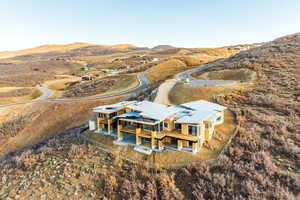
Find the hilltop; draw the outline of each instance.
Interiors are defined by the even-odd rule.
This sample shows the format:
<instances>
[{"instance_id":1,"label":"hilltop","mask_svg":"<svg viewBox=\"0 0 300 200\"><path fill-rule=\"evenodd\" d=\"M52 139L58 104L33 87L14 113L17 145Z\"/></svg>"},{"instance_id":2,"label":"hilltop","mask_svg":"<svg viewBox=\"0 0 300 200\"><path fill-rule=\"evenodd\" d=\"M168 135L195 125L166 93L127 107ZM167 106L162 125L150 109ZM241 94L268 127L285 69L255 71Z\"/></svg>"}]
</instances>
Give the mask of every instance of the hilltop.
<instances>
[{"instance_id":1,"label":"hilltop","mask_svg":"<svg viewBox=\"0 0 300 200\"><path fill-rule=\"evenodd\" d=\"M204 48L194 49L177 48L159 51L143 50L137 50L121 53L114 53L98 56L68 56L73 61L85 61L94 66L103 65L109 60L109 66L115 67L125 63L147 61L146 56L150 61L153 57L161 59L149 65L134 69L142 71L147 70L153 83L170 78L178 72L193 68L196 64L209 62L214 66L203 72L212 74L207 78L225 75L231 77L241 75L240 71L246 71L255 75L255 80L247 79L235 86L221 87L206 86L198 87L182 84L176 85L172 91L179 93L181 98L176 100L184 102L207 97L209 93L214 93L209 98L229 108L236 116L239 127L237 134L224 154L215 162L199 162L175 169L161 169L155 170L123 160L120 156L123 152L117 149L115 153L108 153L95 144L87 142L75 136L79 128L73 128L34 146L11 154L1 160L0 165L0 173L5 175L0 181L0 196L15 198L48 198L59 199L66 197L72 199L95 199L99 197L106 199L298 199L300 194L300 156L300 138L299 134L300 126L299 94L300 66L300 34L298 33L267 42L241 52L226 48L208 49ZM32 110L33 106L26 108L31 111L30 116L39 126L26 127L30 132L13 137L15 141L19 137L29 143L27 136L45 138L46 134L38 136L38 132L49 133L51 128L57 132L63 127L74 127L87 119L92 114L90 109L96 105L107 103L108 102L70 103L63 104L55 103L48 105L47 112L41 108ZM20 119L22 127L15 127L13 121L5 125L23 129L29 121ZM3 147L10 147L12 142ZM94 47L85 47L81 49L89 49ZM57 116L54 111L60 111ZM42 113L35 116L38 111ZM46 126L45 121L51 125ZM146 51L147 56L143 55Z\"/></svg>"},{"instance_id":2,"label":"hilltop","mask_svg":"<svg viewBox=\"0 0 300 200\"><path fill-rule=\"evenodd\" d=\"M65 44L55 44L43 45L36 47L33 48L16 51L8 51L0 52L0 58L9 58L13 57L18 56L33 54L37 54L53 52L59 52L61 53L70 51L75 49L79 49L85 47L96 47L100 49L117 50L121 51L139 48L135 46L130 44L126 44L106 45L99 45L87 43L81 43L77 42L79 43Z\"/></svg>"},{"instance_id":3,"label":"hilltop","mask_svg":"<svg viewBox=\"0 0 300 200\"><path fill-rule=\"evenodd\" d=\"M169 45L159 45L154 47L153 46L152 50L164 50L175 49L176 47Z\"/></svg>"},{"instance_id":4,"label":"hilltop","mask_svg":"<svg viewBox=\"0 0 300 200\"><path fill-rule=\"evenodd\" d=\"M63 52L78 48L88 46L92 46L92 44L86 43L72 43L74 44L56 45L55 44L49 45L43 45L36 47L28 49L21 50L15 51L8 51L0 52L0 58L7 58L12 57L29 54L43 53L50 52L54 51Z\"/></svg>"}]
</instances>

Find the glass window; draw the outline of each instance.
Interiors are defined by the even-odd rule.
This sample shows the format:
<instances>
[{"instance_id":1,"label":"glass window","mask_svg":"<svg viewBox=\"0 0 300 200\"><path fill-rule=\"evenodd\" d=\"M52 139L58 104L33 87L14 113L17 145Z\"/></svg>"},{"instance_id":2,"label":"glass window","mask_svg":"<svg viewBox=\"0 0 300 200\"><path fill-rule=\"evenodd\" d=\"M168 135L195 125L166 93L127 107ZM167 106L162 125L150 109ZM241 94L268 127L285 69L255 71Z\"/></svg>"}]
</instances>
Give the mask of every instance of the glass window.
<instances>
[{"instance_id":1,"label":"glass window","mask_svg":"<svg viewBox=\"0 0 300 200\"><path fill-rule=\"evenodd\" d=\"M176 122L175 127L176 130L181 130L181 124L177 124Z\"/></svg>"},{"instance_id":2,"label":"glass window","mask_svg":"<svg viewBox=\"0 0 300 200\"><path fill-rule=\"evenodd\" d=\"M168 128L168 123L166 122L164 122L164 127L167 128Z\"/></svg>"},{"instance_id":3,"label":"glass window","mask_svg":"<svg viewBox=\"0 0 300 200\"><path fill-rule=\"evenodd\" d=\"M197 126L189 126L189 134L193 136L197 136Z\"/></svg>"},{"instance_id":4,"label":"glass window","mask_svg":"<svg viewBox=\"0 0 300 200\"><path fill-rule=\"evenodd\" d=\"M163 122L159 123L159 125L161 127L159 127L162 132L163 128Z\"/></svg>"}]
</instances>

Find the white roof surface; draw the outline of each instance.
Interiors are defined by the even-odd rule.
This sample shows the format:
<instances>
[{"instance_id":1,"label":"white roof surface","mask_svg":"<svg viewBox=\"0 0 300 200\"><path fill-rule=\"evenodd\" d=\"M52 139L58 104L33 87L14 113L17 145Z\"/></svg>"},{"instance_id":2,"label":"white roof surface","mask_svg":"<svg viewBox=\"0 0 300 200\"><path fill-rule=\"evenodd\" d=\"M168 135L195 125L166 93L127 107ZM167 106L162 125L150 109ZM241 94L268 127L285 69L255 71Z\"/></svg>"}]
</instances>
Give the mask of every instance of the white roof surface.
<instances>
[{"instance_id":1,"label":"white roof surface","mask_svg":"<svg viewBox=\"0 0 300 200\"><path fill-rule=\"evenodd\" d=\"M199 101L194 101L182 104L181 105L192 109L195 110L203 110L218 111L222 111L226 109L227 108L223 106L218 104L203 100L197 100Z\"/></svg>"},{"instance_id":2,"label":"white roof surface","mask_svg":"<svg viewBox=\"0 0 300 200\"><path fill-rule=\"evenodd\" d=\"M108 105L99 106L95 108L94 107L94 112L107 113L109 113L117 111L122 109L127 105L135 103L137 101L122 101L114 104Z\"/></svg>"},{"instance_id":3,"label":"white roof surface","mask_svg":"<svg viewBox=\"0 0 300 200\"><path fill-rule=\"evenodd\" d=\"M206 110L202 111L195 111L189 114L185 115L174 122L179 123L198 123L206 120L210 120L208 119L213 116L216 112L217 111L213 112L210 110Z\"/></svg>"},{"instance_id":4,"label":"white roof surface","mask_svg":"<svg viewBox=\"0 0 300 200\"><path fill-rule=\"evenodd\" d=\"M135 111L137 111L140 113L131 112L121 115L121 117L129 117L131 116L140 117L140 116L160 121L173 115L175 115L179 118L175 123L198 123L202 121L209 120L209 118L213 116L216 112L222 111L226 109L224 106L214 103L203 100L195 101L186 103L176 106L168 106L161 104L148 101L143 101L139 102L135 101L124 101L114 104L109 105L105 105L94 108L94 112L109 113L115 112L124 108L129 108Z\"/></svg>"},{"instance_id":5,"label":"white roof surface","mask_svg":"<svg viewBox=\"0 0 300 200\"><path fill-rule=\"evenodd\" d=\"M157 120L161 120L174 114L179 111L173 107L168 107L162 104L155 103L147 101L141 101L143 102L138 102L125 107L141 112L140 115L144 117L146 117Z\"/></svg>"}]
</instances>

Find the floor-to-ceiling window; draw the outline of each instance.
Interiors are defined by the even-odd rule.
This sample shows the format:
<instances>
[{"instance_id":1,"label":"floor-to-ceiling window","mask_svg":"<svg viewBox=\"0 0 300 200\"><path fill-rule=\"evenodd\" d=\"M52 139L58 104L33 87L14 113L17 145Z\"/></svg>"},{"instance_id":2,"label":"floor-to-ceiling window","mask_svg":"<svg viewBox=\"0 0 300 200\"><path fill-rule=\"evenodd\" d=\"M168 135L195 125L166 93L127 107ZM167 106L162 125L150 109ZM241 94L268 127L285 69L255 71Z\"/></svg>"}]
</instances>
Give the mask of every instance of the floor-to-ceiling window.
<instances>
[{"instance_id":1,"label":"floor-to-ceiling window","mask_svg":"<svg viewBox=\"0 0 300 200\"><path fill-rule=\"evenodd\" d=\"M189 131L188 129L189 135L196 136L197 136L198 130L197 132L198 126L193 125L189 125L188 127Z\"/></svg>"}]
</instances>

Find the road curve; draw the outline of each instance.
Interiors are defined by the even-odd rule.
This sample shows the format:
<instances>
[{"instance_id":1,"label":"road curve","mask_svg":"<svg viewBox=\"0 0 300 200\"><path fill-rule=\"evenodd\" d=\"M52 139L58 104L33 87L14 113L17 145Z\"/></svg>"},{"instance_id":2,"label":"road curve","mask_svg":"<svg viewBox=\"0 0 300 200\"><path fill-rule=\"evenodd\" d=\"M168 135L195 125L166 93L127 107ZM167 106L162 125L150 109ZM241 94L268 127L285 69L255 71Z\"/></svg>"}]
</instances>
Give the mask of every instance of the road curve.
<instances>
[{"instance_id":1,"label":"road curve","mask_svg":"<svg viewBox=\"0 0 300 200\"><path fill-rule=\"evenodd\" d=\"M48 99L49 97L53 95L54 92L50 89L49 89L47 84L38 87L43 93L43 95L35 99L28 101L21 102L10 104L6 104L0 105L0 108L4 108L10 106L25 104L27 104L37 102L64 102L77 102L84 101L97 100L126 95L137 92L148 87L150 84L145 72L138 74L137 77L139 84L137 87L127 90L117 93L101 96L89 97L85 97L74 99L66 99L62 98L52 99Z\"/></svg>"},{"instance_id":2,"label":"road curve","mask_svg":"<svg viewBox=\"0 0 300 200\"><path fill-rule=\"evenodd\" d=\"M190 80L186 83L188 84L196 86L213 86L230 85L235 84L238 82L231 80L204 80L196 79L190 75L196 72L202 71L209 68L213 66L212 64L205 64L203 65L202 65L193 69L179 73L180 74L175 75L175 79L180 80Z\"/></svg>"}]
</instances>

